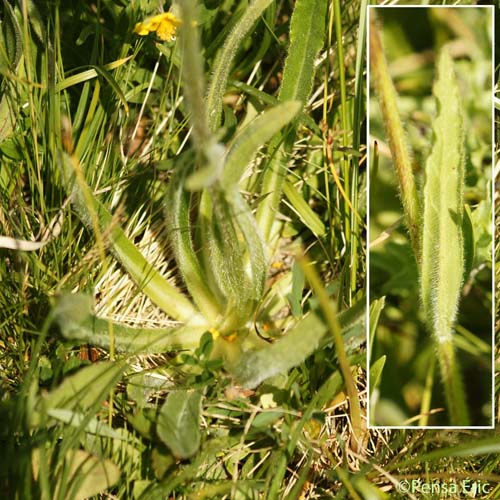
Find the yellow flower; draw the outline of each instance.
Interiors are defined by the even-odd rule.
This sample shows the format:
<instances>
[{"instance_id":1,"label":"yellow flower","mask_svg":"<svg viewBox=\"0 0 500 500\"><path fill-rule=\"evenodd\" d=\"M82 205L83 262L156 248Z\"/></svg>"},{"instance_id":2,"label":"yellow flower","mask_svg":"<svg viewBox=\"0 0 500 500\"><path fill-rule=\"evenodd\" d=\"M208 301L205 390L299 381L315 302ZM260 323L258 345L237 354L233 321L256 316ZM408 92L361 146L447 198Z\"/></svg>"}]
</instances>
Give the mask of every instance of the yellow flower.
<instances>
[{"instance_id":1,"label":"yellow flower","mask_svg":"<svg viewBox=\"0 0 500 500\"><path fill-rule=\"evenodd\" d=\"M145 36L154 31L160 39L164 41L171 41L175 39L177 27L180 26L181 22L173 13L163 13L151 17L142 22L136 24L134 31L137 34L141 36Z\"/></svg>"}]
</instances>

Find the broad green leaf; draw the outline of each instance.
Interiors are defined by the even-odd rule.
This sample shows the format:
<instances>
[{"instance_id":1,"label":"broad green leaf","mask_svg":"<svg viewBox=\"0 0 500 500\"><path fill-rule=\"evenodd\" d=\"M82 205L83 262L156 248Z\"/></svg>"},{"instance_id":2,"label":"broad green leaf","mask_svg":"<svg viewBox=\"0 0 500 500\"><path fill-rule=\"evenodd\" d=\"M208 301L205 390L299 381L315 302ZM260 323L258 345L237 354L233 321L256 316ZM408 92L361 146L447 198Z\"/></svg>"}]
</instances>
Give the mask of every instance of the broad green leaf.
<instances>
[{"instance_id":1,"label":"broad green leaf","mask_svg":"<svg viewBox=\"0 0 500 500\"><path fill-rule=\"evenodd\" d=\"M308 227L315 236L320 237L324 236L325 232L325 227L318 215L314 212L291 182L286 179L282 190L290 203L292 208L306 227Z\"/></svg>"},{"instance_id":2,"label":"broad green leaf","mask_svg":"<svg viewBox=\"0 0 500 500\"><path fill-rule=\"evenodd\" d=\"M84 500L104 492L111 487L119 480L121 473L119 468L111 461L79 449L68 451L65 456L65 463L69 470L69 475L60 478L56 486L54 498L58 498L60 490L67 492L64 498L75 500Z\"/></svg>"},{"instance_id":3,"label":"broad green leaf","mask_svg":"<svg viewBox=\"0 0 500 500\"><path fill-rule=\"evenodd\" d=\"M239 383L244 387L253 388L260 384L263 380L278 374L283 373L303 362L307 357L315 351L327 328L317 315L311 313L299 322L282 338L276 341L268 347L255 351L251 351L243 354L238 365L234 370L235 375Z\"/></svg>"},{"instance_id":4,"label":"broad green leaf","mask_svg":"<svg viewBox=\"0 0 500 500\"><path fill-rule=\"evenodd\" d=\"M205 323L205 321L189 300L173 285L166 280L144 257L113 219L111 214L95 197L86 183L81 172L81 166L75 158L70 156L65 153L61 153L59 164L61 168L67 192L71 195L73 204L81 220L88 230L93 232L97 229L108 236L111 243L113 253L142 291L164 311L175 319L197 326Z\"/></svg>"},{"instance_id":5,"label":"broad green leaf","mask_svg":"<svg viewBox=\"0 0 500 500\"><path fill-rule=\"evenodd\" d=\"M270 0L254 0L245 10L244 14L234 27L224 44L222 48L218 53L215 60L212 71L212 77L208 91L207 102L208 114L210 129L214 132L220 127L220 123L222 110L222 102L231 68L238 49L243 39L248 33L259 17L272 1Z\"/></svg>"},{"instance_id":6,"label":"broad green leaf","mask_svg":"<svg viewBox=\"0 0 500 500\"><path fill-rule=\"evenodd\" d=\"M227 158L222 179L222 188L227 191L236 188L249 164L255 156L259 148L267 142L296 116L300 109L301 105L298 101L291 101L276 106L267 110L252 121L239 133L228 152Z\"/></svg>"},{"instance_id":7,"label":"broad green leaf","mask_svg":"<svg viewBox=\"0 0 500 500\"><path fill-rule=\"evenodd\" d=\"M122 324L112 323L115 351L132 354L161 353L181 349L192 349L198 346L201 336L206 330L205 325L193 326L187 325L178 327L164 328L134 328ZM54 318L65 338L83 343L88 343L106 349L110 349L110 321L96 317L92 312L92 300L90 296L79 294L65 294L58 301L54 310Z\"/></svg>"},{"instance_id":8,"label":"broad green leaf","mask_svg":"<svg viewBox=\"0 0 500 500\"><path fill-rule=\"evenodd\" d=\"M437 102L438 115L433 123L435 141L425 169L424 204L422 237L421 290L422 303L426 321L436 343L450 419L453 425L466 425L469 421L463 386L453 347L453 327L456 317L461 293L464 270L464 239L462 230L464 209L464 140L463 117L461 99L454 71L453 62L447 48L441 50L438 63L438 78L434 86L434 92Z\"/></svg>"},{"instance_id":9,"label":"broad green leaf","mask_svg":"<svg viewBox=\"0 0 500 500\"><path fill-rule=\"evenodd\" d=\"M199 428L202 396L201 392L192 390L181 390L170 392L160 411L157 422L157 433L162 442L169 447L173 455L179 459L186 459L194 455L200 446L201 437Z\"/></svg>"},{"instance_id":10,"label":"broad green leaf","mask_svg":"<svg viewBox=\"0 0 500 500\"><path fill-rule=\"evenodd\" d=\"M73 375L67 376L59 386L46 394L42 394L35 407L35 411L30 417L30 424L33 426L39 425L41 418L41 413L56 409L60 409L73 410L82 412L104 400L109 394L109 390L118 382L126 368L126 363L122 361L99 362L83 368Z\"/></svg>"}]
</instances>

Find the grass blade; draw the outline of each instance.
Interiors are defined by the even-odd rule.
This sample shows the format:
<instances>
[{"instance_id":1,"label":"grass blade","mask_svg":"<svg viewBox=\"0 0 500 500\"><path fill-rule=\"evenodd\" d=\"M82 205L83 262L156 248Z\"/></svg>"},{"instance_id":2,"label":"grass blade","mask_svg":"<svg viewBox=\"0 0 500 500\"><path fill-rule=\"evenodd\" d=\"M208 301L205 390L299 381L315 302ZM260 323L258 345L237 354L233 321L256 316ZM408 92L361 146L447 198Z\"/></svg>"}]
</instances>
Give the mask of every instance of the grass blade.
<instances>
[{"instance_id":1,"label":"grass blade","mask_svg":"<svg viewBox=\"0 0 500 500\"><path fill-rule=\"evenodd\" d=\"M318 274L314 268L306 259L306 257L302 257L299 262L308 281L319 301L321 309L329 329L334 339L337 357L349 400L349 408L353 431L352 447L357 451L361 449L363 445L363 441L366 427L362 424L360 402L355 382L347 356L338 317Z\"/></svg>"},{"instance_id":2,"label":"grass blade","mask_svg":"<svg viewBox=\"0 0 500 500\"><path fill-rule=\"evenodd\" d=\"M286 179L283 188L283 192L290 203L293 209L299 217L300 219L311 231L316 237L323 237L325 234L325 226L317 214L313 211L293 184Z\"/></svg>"}]
</instances>

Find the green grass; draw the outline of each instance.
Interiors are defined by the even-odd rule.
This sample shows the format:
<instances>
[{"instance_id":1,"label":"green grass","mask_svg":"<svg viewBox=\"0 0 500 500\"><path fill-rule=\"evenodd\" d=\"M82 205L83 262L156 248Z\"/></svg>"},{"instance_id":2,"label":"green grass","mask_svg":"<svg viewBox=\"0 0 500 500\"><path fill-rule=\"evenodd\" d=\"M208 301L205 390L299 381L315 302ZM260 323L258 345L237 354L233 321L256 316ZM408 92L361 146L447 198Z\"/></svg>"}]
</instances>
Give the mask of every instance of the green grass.
<instances>
[{"instance_id":1,"label":"green grass","mask_svg":"<svg viewBox=\"0 0 500 500\"><path fill-rule=\"evenodd\" d=\"M352 1L326 4L323 37L310 27L321 20L319 2L313 12L298 1L272 2L246 36L239 21L248 13L248 1L204 1L197 11L201 50L188 61L190 38L163 43L152 34L143 38L132 32L136 22L158 13L150 2L103 1L89 2L21 3L25 11L2 4L0 135L0 233L12 243L35 240L46 244L35 252L0 248L1 432L1 488L7 498L224 498L395 498L392 482L419 472L414 463L402 461L441 449L425 458L430 478L452 469L465 476L473 470L496 482L498 439L489 433L468 434L366 431L365 282L365 184L364 2ZM260 259L257 251L248 256L236 241L257 242L241 220L256 222L265 258L263 273L240 289L231 275L219 278L223 270L245 269ZM187 343L185 326L195 317L201 330L191 329L191 348L177 351L172 332ZM219 82L206 109L218 108L223 129L210 113L203 117L204 97L213 81ZM216 141L232 151L230 173L221 172ZM305 101L295 122L275 110L285 110L296 99ZM232 317L232 294L246 294L245 305ZM203 74L206 88L189 85L191 70ZM304 57L314 58L314 72L297 64ZM244 126L265 112L274 126L262 118L242 132ZM304 52L300 36L308 33L311 46ZM178 178L187 167L200 174ZM165 205L179 209L165 215ZM138 249L151 267L144 268ZM181 223L191 231L176 232ZM290 86L298 81L303 94Z\"/></svg>"}]
</instances>

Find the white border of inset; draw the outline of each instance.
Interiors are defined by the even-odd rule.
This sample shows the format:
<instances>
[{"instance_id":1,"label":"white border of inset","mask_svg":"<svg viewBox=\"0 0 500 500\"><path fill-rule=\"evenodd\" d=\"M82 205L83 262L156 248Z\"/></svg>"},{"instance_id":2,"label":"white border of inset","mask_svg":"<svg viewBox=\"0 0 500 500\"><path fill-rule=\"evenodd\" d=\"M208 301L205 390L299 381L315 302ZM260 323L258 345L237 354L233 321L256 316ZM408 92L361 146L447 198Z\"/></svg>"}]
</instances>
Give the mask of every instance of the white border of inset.
<instances>
[{"instance_id":1,"label":"white border of inset","mask_svg":"<svg viewBox=\"0 0 500 500\"><path fill-rule=\"evenodd\" d=\"M367 228L366 235L366 246L367 250L366 261L366 320L367 350L366 355L367 377L367 429L445 429L449 430L458 429L469 429L474 430L495 428L495 349L495 208L495 193L494 189L495 181L495 113L494 96L495 82L494 78L495 72L495 5L473 5L469 6L451 5L427 5L423 6L415 5L368 5L367 10L366 21L367 25L366 48L367 60L366 81L366 98L367 122L366 126L367 150L367 157L366 161L367 171L366 191L367 207L366 224ZM457 8L461 9L472 8L490 9L491 15L492 58L491 65L491 145L492 149L491 184L491 200L492 206L491 210L492 238L491 246L492 266L492 301L491 364L492 368L491 393L491 399L492 413L490 426L473 426L467 427L453 426L370 426L370 362L369 358L370 348L370 230L369 222L370 218L370 171L371 161L370 122L370 9L405 9L408 8L420 8L424 9L435 8Z\"/></svg>"}]
</instances>

